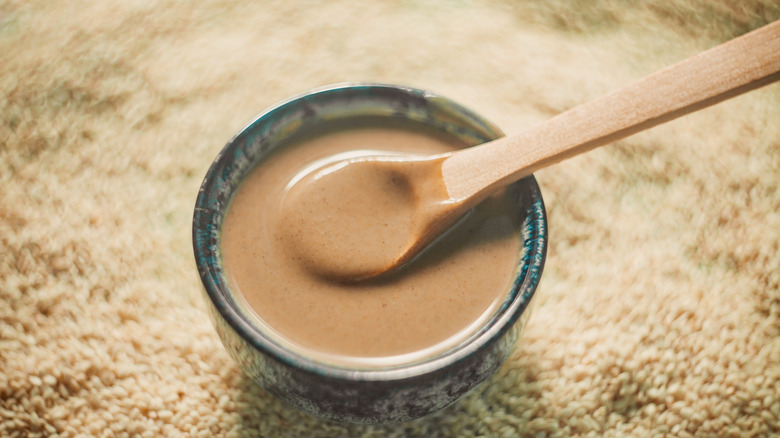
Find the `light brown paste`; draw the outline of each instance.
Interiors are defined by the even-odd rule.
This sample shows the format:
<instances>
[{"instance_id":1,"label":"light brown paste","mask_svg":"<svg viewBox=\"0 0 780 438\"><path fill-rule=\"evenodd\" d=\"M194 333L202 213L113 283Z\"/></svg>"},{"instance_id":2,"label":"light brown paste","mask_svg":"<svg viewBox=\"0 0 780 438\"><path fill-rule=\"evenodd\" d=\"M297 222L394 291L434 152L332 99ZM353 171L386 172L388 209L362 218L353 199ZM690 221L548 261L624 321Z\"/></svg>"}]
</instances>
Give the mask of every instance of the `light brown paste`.
<instances>
[{"instance_id":1,"label":"light brown paste","mask_svg":"<svg viewBox=\"0 0 780 438\"><path fill-rule=\"evenodd\" d=\"M393 126L363 126L319 134L301 139L273 154L252 171L238 189L227 212L222 231L223 262L231 287L256 316L258 325L280 343L318 360L357 367L391 366L415 361L452 347L466 338L491 315L510 288L514 277L520 244L515 232L516 224L501 196L496 196L479 205L441 239L398 272L372 280L350 284L327 280L299 261L295 253L302 250L349 251L353 249L318 247L319 236L333 231L332 227L349 230L374 225L377 220L390 227L407 225L402 212L386 211L366 197L352 193L372 190L360 182L360 175L342 186L335 202L345 203L342 216L309 230L298 229L308 237L304 248L291 249L285 236L305 212L282 212L281 207L289 184L311 163L345 152L364 149L426 154L443 153L464 145L424 130ZM370 208L378 214L372 224L354 223L350 208ZM389 173L386 186L373 195L393 193L394 178ZM357 252L371 249L354 248Z\"/></svg>"},{"instance_id":2,"label":"light brown paste","mask_svg":"<svg viewBox=\"0 0 780 438\"><path fill-rule=\"evenodd\" d=\"M430 228L428 218L446 210L446 203L450 200L441 177L441 156L388 155L376 151L373 156L341 158L337 155L333 157L336 161L327 163L306 174L289 187L282 206L283 221L279 224L279 235L291 256L313 273L338 281L360 281L380 275L402 265L410 248L415 247Z\"/></svg>"}]
</instances>

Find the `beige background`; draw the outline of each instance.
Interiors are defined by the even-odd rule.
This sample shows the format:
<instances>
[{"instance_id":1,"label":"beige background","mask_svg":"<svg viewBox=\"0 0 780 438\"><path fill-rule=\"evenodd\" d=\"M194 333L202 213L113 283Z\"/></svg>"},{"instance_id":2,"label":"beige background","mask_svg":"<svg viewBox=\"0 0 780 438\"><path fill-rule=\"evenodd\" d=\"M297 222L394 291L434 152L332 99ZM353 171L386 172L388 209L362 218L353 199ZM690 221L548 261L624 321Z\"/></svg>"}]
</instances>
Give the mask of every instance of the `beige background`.
<instances>
[{"instance_id":1,"label":"beige background","mask_svg":"<svg viewBox=\"0 0 780 438\"><path fill-rule=\"evenodd\" d=\"M0 0L0 436L78 435L140 436L406 436L767 436L780 430L780 90L775 84L537 173L548 207L551 235L549 257L533 317L515 354L491 381L461 402L430 417L407 424L379 427L331 424L294 411L242 377L221 346L203 310L190 242L191 211L202 176L222 145L260 110L286 97L327 83L360 80L400 83L433 90L470 106L512 133L690 55L780 17L776 1L585 1L397 1L351 2L133 1L117 2Z\"/></svg>"}]
</instances>

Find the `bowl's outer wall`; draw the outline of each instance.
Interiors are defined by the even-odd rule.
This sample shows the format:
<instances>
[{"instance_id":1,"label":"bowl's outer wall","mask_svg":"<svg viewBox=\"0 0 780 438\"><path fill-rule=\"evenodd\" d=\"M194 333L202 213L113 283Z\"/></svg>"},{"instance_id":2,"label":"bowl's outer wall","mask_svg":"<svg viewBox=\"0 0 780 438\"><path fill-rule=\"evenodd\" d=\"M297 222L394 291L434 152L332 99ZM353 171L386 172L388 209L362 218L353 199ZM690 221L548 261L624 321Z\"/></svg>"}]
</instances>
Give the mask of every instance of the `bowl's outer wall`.
<instances>
[{"instance_id":1,"label":"bowl's outer wall","mask_svg":"<svg viewBox=\"0 0 780 438\"><path fill-rule=\"evenodd\" d=\"M511 299L503 304L493 327L484 328L470 339L481 337L476 347L439 367L424 369L418 366L394 371L391 379L383 372L352 371L325 366L293 354L261 335L228 291L220 261L219 235L224 213L232 195L245 175L281 141L299 129L338 117L383 116L416 120L452 133L473 144L485 142L503 135L495 126L462 107L438 96L411 88L373 84L358 84L318 90L289 100L260 115L227 144L209 169L198 196L193 223L193 242L196 261L204 287L205 300L218 334L229 353L245 373L271 393L303 411L332 420L359 423L397 422L418 418L451 404L494 374L511 353L530 312L528 306L538 285L546 256L547 240L546 215L539 187L532 176L513 185L512 189L526 215L523 227L523 255Z\"/></svg>"}]
</instances>

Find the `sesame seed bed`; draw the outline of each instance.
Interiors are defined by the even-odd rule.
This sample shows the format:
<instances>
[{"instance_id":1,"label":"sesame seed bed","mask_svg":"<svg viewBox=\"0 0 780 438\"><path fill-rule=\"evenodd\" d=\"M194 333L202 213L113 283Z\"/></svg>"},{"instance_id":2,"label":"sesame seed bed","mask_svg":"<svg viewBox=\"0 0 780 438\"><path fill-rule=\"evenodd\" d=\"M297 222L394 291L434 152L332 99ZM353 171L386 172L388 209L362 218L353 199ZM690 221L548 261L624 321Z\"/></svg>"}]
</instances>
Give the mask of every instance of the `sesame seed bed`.
<instances>
[{"instance_id":1,"label":"sesame seed bed","mask_svg":"<svg viewBox=\"0 0 780 438\"><path fill-rule=\"evenodd\" d=\"M494 377L458 403L428 417L401 425L361 426L327 423L292 409L246 379L225 352L205 312L191 250L192 207L205 171L224 143L256 113L282 99L319 85L347 80L401 83L438 92L479 111L509 134L779 17L780 6L773 0L644 2L640 7L617 1L433 2L180 2L12 1L0 5L0 387L0 436L229 436L607 436L772 436L780 433L780 171L780 86L772 85L539 172L550 223L550 251L530 321L513 355Z\"/></svg>"}]
</instances>

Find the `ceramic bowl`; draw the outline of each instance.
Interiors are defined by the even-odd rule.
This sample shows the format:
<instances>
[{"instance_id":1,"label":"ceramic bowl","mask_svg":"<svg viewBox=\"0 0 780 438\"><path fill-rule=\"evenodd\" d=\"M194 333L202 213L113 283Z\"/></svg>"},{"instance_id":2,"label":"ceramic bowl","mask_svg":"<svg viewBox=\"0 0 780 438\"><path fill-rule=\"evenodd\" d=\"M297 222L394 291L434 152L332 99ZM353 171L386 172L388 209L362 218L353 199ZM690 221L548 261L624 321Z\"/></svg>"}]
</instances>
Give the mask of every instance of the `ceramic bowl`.
<instances>
[{"instance_id":1,"label":"ceramic bowl","mask_svg":"<svg viewBox=\"0 0 780 438\"><path fill-rule=\"evenodd\" d=\"M224 273L220 253L220 231L225 212L233 194L248 172L298 130L334 121L364 117L405 118L423 123L456 136L469 144L479 144L504 135L497 127L473 112L445 98L426 91L401 86L359 83L337 85L313 90L278 104L259 115L227 143L208 170L197 198L193 222L193 243L197 268L204 287L206 303L218 334L227 350L243 371L266 390L295 407L314 415L343 422L366 423L400 422L420 417L450 405L494 374L511 353L530 313L530 305L542 273L547 247L546 214L540 190L533 175L510 186L510 193L524 219L519 238L523 248L517 259L517 276L511 289L492 317L469 338L454 348L413 364L375 369L355 369L325 364L289 350L263 333L230 290Z\"/></svg>"}]
</instances>

